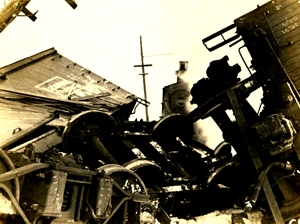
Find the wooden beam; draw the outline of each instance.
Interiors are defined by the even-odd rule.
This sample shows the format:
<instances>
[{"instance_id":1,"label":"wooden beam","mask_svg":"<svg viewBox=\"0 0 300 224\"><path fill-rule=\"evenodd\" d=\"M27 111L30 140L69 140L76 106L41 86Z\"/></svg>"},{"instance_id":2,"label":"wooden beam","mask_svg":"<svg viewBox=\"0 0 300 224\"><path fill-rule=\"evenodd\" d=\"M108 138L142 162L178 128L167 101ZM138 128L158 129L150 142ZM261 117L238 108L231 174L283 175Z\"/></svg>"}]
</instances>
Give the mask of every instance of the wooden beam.
<instances>
[{"instance_id":1,"label":"wooden beam","mask_svg":"<svg viewBox=\"0 0 300 224\"><path fill-rule=\"evenodd\" d=\"M26 15L24 16L28 16L28 18L29 18L34 22L37 18L36 16L37 10L34 14L29 11L31 10L28 10L25 6L22 10L22 12Z\"/></svg>"},{"instance_id":2,"label":"wooden beam","mask_svg":"<svg viewBox=\"0 0 300 224\"><path fill-rule=\"evenodd\" d=\"M65 0L74 10L77 6L76 2L73 0Z\"/></svg>"},{"instance_id":3,"label":"wooden beam","mask_svg":"<svg viewBox=\"0 0 300 224\"><path fill-rule=\"evenodd\" d=\"M13 21L18 15L25 7L30 1L31 0L10 0L0 11L0 33L7 27L9 23Z\"/></svg>"}]
</instances>

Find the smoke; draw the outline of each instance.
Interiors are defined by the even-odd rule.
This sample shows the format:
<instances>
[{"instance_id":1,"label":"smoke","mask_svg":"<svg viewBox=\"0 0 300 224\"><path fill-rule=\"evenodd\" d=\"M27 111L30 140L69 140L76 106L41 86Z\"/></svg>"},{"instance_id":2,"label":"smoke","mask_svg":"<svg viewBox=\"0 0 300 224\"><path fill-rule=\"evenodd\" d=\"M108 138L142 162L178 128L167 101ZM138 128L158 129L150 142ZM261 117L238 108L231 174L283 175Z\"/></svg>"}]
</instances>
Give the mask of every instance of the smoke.
<instances>
[{"instance_id":1,"label":"smoke","mask_svg":"<svg viewBox=\"0 0 300 224\"><path fill-rule=\"evenodd\" d=\"M208 138L204 131L202 127L202 124L200 120L198 120L198 121L194 123L194 137L193 135L194 140L195 140L207 145L208 139Z\"/></svg>"},{"instance_id":2,"label":"smoke","mask_svg":"<svg viewBox=\"0 0 300 224\"><path fill-rule=\"evenodd\" d=\"M194 123L194 140L196 140L206 145L211 148L215 148L219 143L223 141L222 133L218 126L215 123L211 118L207 118L204 120L198 120L198 121ZM182 82L186 83L186 88L189 93L194 84L203 77L205 74L202 75L202 77L199 75L199 71L197 68L189 66L189 69L186 62L185 66L185 70L179 69L181 70L176 71L176 74L178 78L178 82ZM192 105L190 102L192 98L190 94L185 103L187 105L185 106L186 112L185 114L187 114L194 110L198 106L196 105ZM182 62L180 62L181 66ZM182 68L182 66L179 67Z\"/></svg>"}]
</instances>

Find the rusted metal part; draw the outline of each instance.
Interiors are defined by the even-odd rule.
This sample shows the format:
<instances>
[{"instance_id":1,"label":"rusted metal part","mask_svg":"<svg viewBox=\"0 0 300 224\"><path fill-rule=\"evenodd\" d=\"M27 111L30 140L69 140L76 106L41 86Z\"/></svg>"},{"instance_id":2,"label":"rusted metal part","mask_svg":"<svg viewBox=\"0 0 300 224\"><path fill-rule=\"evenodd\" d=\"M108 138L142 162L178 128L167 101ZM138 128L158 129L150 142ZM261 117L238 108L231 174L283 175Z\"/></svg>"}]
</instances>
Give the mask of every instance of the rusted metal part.
<instances>
[{"instance_id":1,"label":"rusted metal part","mask_svg":"<svg viewBox=\"0 0 300 224\"><path fill-rule=\"evenodd\" d=\"M89 193L85 201L86 205L89 207L90 213L95 220L103 220L105 223L112 219L115 214L124 204L124 202L128 201L137 202L135 203L149 202L149 195L147 195L147 190L139 177L133 172L119 165L115 164L108 164L110 165L103 166L101 170L102 172L85 171L77 168L61 166L59 165L52 167L61 172L65 172L71 175L86 177L90 180L83 179L82 181L70 179L67 179L66 182L71 183L78 184L82 186L81 190L78 191L79 195L78 196L79 198L85 188L83 187L89 185L90 192L94 187L97 192L97 194L91 198L93 196ZM137 180L140 185L144 188L142 194L132 191L124 190L126 183L122 182L118 183L122 178L122 174L127 174ZM110 205L110 200L114 200L113 199L112 187L114 187L114 191L116 191L124 197L121 201L118 201L112 209ZM66 219L62 217L54 220L54 223L65 220ZM119 176L116 181L108 175L117 175ZM106 202L104 202L104 195L106 198ZM77 212L77 219L80 220ZM99 184L92 184L97 182ZM99 185L99 187L95 186ZM91 201L96 200L93 202Z\"/></svg>"},{"instance_id":2,"label":"rusted metal part","mask_svg":"<svg viewBox=\"0 0 300 224\"><path fill-rule=\"evenodd\" d=\"M271 115L258 123L254 125L254 127L263 143L264 148L268 151L270 155L274 155L290 150L293 146L293 139L296 135L296 131L291 121L286 118L280 113Z\"/></svg>"},{"instance_id":3,"label":"rusted metal part","mask_svg":"<svg viewBox=\"0 0 300 224\"><path fill-rule=\"evenodd\" d=\"M229 108L228 99L226 96L226 90L222 91L221 91L214 95L206 101L198 105L199 106L189 113L186 117L189 123L193 123L200 119L204 119L212 115L214 111L223 110L225 110ZM235 85L235 89L237 89L237 94L242 97L247 98L251 92L252 92L259 88L265 83L267 78L261 75L261 74L256 73L244 80L243 80Z\"/></svg>"},{"instance_id":4,"label":"rusted metal part","mask_svg":"<svg viewBox=\"0 0 300 224\"><path fill-rule=\"evenodd\" d=\"M94 219L105 219L109 217L111 215L112 211L112 206L113 186L112 179L108 176L106 176L102 175L102 176L98 178L98 177L92 179L93 187L94 188L89 188L89 191L87 196L88 200L86 200L92 215Z\"/></svg>"},{"instance_id":5,"label":"rusted metal part","mask_svg":"<svg viewBox=\"0 0 300 224\"><path fill-rule=\"evenodd\" d=\"M106 219L110 215L112 208L112 204L111 200L112 194L112 189L113 185L112 180L111 178L103 177L99 179L99 186L98 190L97 197L96 205L95 214L97 217L101 217L102 219Z\"/></svg>"},{"instance_id":6,"label":"rusted metal part","mask_svg":"<svg viewBox=\"0 0 300 224\"><path fill-rule=\"evenodd\" d=\"M35 176L32 176L26 179L22 189L27 193L23 194L20 201L23 206L24 204L24 210L26 210L29 218L32 223L41 217L62 217L62 207L63 203L64 191L66 184L67 177L67 173L59 171L51 170L47 170L43 172L44 175L39 177Z\"/></svg>"},{"instance_id":7,"label":"rusted metal part","mask_svg":"<svg viewBox=\"0 0 300 224\"><path fill-rule=\"evenodd\" d=\"M241 70L240 66L237 64L231 66L228 64L229 56L225 56L219 60L212 61L206 71L207 77L209 78L204 78L199 80L198 82L194 84L191 90L191 94L193 97L190 104L195 104L200 105L204 103L209 99L210 99L219 93L222 92L233 85L239 82L241 78L238 78L238 75Z\"/></svg>"},{"instance_id":8,"label":"rusted metal part","mask_svg":"<svg viewBox=\"0 0 300 224\"><path fill-rule=\"evenodd\" d=\"M235 28L236 26L237 25L233 24L229 26L209 36L202 40L202 41L204 45L209 51L213 51L227 44L228 43L233 42L231 41L238 39L240 35L238 34L231 37L227 39L224 38L223 34L224 34L229 31ZM223 40L223 41L219 43L214 45L215 46L208 46L209 41L213 40L214 38L221 36Z\"/></svg>"},{"instance_id":9,"label":"rusted metal part","mask_svg":"<svg viewBox=\"0 0 300 224\"><path fill-rule=\"evenodd\" d=\"M229 89L226 91L232 106L232 108L236 117L236 119L242 132L244 139L246 143L254 165L258 173L261 168L262 170L263 165L261 160L257 152L257 147L255 143L256 142L253 138L253 133L250 133L249 128L249 127L241 109L241 105L240 105L234 89ZM263 188L271 210L276 224L284 224L284 222L282 217L277 203L268 179L264 179L266 180L263 183Z\"/></svg>"},{"instance_id":10,"label":"rusted metal part","mask_svg":"<svg viewBox=\"0 0 300 224\"><path fill-rule=\"evenodd\" d=\"M299 113L300 105L299 100L297 100L295 93L292 91L291 86L287 84L288 89L289 89L291 94L295 101L293 107L293 114L296 119L296 122L299 122L297 121L299 117L294 115ZM300 135L298 134L297 133L294 139L294 145L295 151L299 160L300 160ZM299 131L298 128L297 126L297 131Z\"/></svg>"},{"instance_id":11,"label":"rusted metal part","mask_svg":"<svg viewBox=\"0 0 300 224\"><path fill-rule=\"evenodd\" d=\"M38 153L43 153L45 152L51 148L61 143L62 141L62 137L59 135L58 130L59 129L55 129L48 132L28 141L13 148L8 151L11 152L21 152L25 150L28 145L32 145L34 151Z\"/></svg>"}]
</instances>

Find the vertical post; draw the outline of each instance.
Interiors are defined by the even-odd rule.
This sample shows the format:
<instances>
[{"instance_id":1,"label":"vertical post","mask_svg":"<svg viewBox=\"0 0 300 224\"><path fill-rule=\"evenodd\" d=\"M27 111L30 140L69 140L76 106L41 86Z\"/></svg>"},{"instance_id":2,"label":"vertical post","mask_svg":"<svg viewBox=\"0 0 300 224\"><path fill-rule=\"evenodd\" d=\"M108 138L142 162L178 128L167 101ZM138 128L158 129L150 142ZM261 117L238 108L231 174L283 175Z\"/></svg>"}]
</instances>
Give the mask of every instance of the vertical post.
<instances>
[{"instance_id":1,"label":"vertical post","mask_svg":"<svg viewBox=\"0 0 300 224\"><path fill-rule=\"evenodd\" d=\"M257 172L261 172L262 168L263 168L263 164L257 152L257 148L255 144L255 140L253 140L253 136L249 130L247 122L243 114L243 112L240 104L237 97L234 89L231 88L226 90L227 94L228 97L230 102L238 124L242 132L243 137L247 146L248 150L253 162L254 166L257 171ZM280 210L268 179L267 177L263 182L262 185L266 198L269 204L270 209L273 215L274 221L275 224L284 224L284 221Z\"/></svg>"},{"instance_id":2,"label":"vertical post","mask_svg":"<svg viewBox=\"0 0 300 224\"><path fill-rule=\"evenodd\" d=\"M144 64L143 48L142 45L142 36L140 36L140 43L141 59L141 65L134 65L134 67L142 67L142 74L139 74L143 76L143 84L144 94L144 98L147 102L147 97L146 84L145 75L147 75L147 73L145 73L145 71L144 67L148 66L152 66L152 64ZM145 108L146 116L146 121L149 121L148 109L147 105Z\"/></svg>"},{"instance_id":3,"label":"vertical post","mask_svg":"<svg viewBox=\"0 0 300 224\"><path fill-rule=\"evenodd\" d=\"M145 70L143 65L144 65L143 47L142 46L142 36L140 36L140 48L141 54L142 70L142 74L141 74L143 77L143 84L144 94L144 98L147 102L147 93L146 89ZM146 121L149 121L148 109L147 105L145 108L146 116Z\"/></svg>"}]
</instances>

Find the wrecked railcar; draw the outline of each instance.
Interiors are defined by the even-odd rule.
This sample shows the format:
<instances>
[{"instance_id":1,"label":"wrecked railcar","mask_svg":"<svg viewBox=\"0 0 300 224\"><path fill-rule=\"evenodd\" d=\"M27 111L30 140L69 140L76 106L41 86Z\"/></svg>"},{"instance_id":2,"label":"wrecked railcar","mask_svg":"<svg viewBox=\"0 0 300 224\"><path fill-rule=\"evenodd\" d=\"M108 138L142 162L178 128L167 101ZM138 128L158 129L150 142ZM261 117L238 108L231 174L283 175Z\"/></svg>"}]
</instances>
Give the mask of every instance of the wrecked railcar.
<instances>
[{"instance_id":1,"label":"wrecked railcar","mask_svg":"<svg viewBox=\"0 0 300 224\"><path fill-rule=\"evenodd\" d=\"M186 123L185 116L171 114L158 122L129 121L129 116L134 112L137 105L142 104L146 106L150 104L59 54L56 50L52 48L7 66L1 68L0 98L1 104L1 172L0 176L1 198L1 221L8 223L66 223L70 222L79 223L154 223L156 219L162 223L170 221L170 214L186 217L189 212L191 192L201 192L205 173L201 170L208 153L200 147L212 151L199 142L189 139L193 132L193 126ZM183 142L179 143L173 135L178 135L179 129L188 139L189 143L202 152L190 151ZM164 137L165 128L170 128L170 124L174 126L173 132L168 136ZM197 177L201 171L201 178ZM173 197L178 193L179 197ZM186 209L182 213L181 208Z\"/></svg>"},{"instance_id":2,"label":"wrecked railcar","mask_svg":"<svg viewBox=\"0 0 300 224\"><path fill-rule=\"evenodd\" d=\"M289 0L275 0L265 4L235 20L233 24L202 40L209 51L213 51L227 44L233 46L241 41L245 42L238 50L243 59L250 74L249 78L239 81L238 74L241 70L239 65L230 66L228 62L229 58L225 56L219 60L212 61L207 70L208 78L204 78L194 85L191 91L193 98L192 103L198 104L198 108L188 115L190 122L209 116L213 118L223 132L224 139L232 144L238 156L245 164L249 164L249 168L243 172L254 170L257 174L256 181L249 185L249 189L253 188L246 201L245 211L250 211L254 208L260 208L264 210L264 216L261 223L289 223L298 222L300 205L299 198L299 111L299 39L299 1ZM262 109L256 112L247 100L248 96L259 88L263 91L261 103ZM246 62L244 55L240 52L243 47L249 51L251 58L250 64ZM227 109L232 110L235 117L233 122L226 113ZM235 34L227 38L225 37L226 33L233 29L237 30ZM210 41L217 41L215 45Z\"/></svg>"},{"instance_id":3,"label":"wrecked railcar","mask_svg":"<svg viewBox=\"0 0 300 224\"><path fill-rule=\"evenodd\" d=\"M135 207L141 204L149 205L149 197L143 181L132 171L120 165L133 159L137 158L126 142L119 138L120 132L117 128L117 122L127 121L137 104L146 104L148 103L59 54L55 49L50 49L1 68L1 100L1 178L1 220L7 223L47 223L63 223L71 221L83 224L89 220L109 220L121 205L128 207L128 200ZM112 201L112 193L117 194L116 201ZM130 220L139 219L136 214L131 216ZM97 172L96 167L102 167ZM109 175L115 176L115 181ZM122 152L125 148L129 152ZM115 152L118 157L112 156Z\"/></svg>"},{"instance_id":4,"label":"wrecked railcar","mask_svg":"<svg viewBox=\"0 0 300 224\"><path fill-rule=\"evenodd\" d=\"M200 80L191 88L192 102L198 106L193 111L183 115L169 113L168 108L181 108L183 99L187 95L167 93L163 98L176 105L164 105L166 114L161 120L150 122L128 120L136 105L148 103L123 90L65 58L52 49L2 69L0 88L2 108L19 121L12 126L6 126L1 144L1 195L6 205L0 217L6 222L33 223L153 223L170 223L170 216L189 218L218 210L233 209L232 223L241 223L248 213L259 209L263 214L262 223L273 223L296 222L299 217L299 113L298 54L299 30L298 25L299 3L295 0L273 0L235 20L234 24L204 39L203 42L211 52L229 43L233 44L243 41L252 58L251 65L247 67L251 75L243 81L237 76L241 70L240 65L229 66L227 56L211 62L207 70L207 77ZM212 150L196 140L193 123L211 116L222 131L224 139L216 149ZM248 96L260 87L263 91L262 110L257 113L247 100ZM236 35L214 46L209 46L209 41L235 28ZM232 110L235 117L234 121L227 115L226 110ZM170 90L176 92L176 87L172 85ZM33 77L26 81L26 75Z\"/></svg>"}]
</instances>

